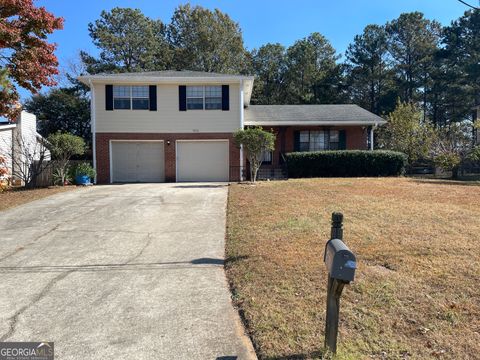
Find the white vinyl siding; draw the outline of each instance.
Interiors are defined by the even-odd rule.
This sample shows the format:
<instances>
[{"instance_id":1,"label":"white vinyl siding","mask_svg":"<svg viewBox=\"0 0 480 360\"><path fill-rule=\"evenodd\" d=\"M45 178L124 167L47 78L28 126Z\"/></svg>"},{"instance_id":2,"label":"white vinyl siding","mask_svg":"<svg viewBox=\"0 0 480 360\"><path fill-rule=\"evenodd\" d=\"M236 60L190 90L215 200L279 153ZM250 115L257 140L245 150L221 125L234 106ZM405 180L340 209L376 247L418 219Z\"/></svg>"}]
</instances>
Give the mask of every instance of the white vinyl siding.
<instances>
[{"instance_id":1,"label":"white vinyl siding","mask_svg":"<svg viewBox=\"0 0 480 360\"><path fill-rule=\"evenodd\" d=\"M95 90L96 132L113 133L127 132L132 133L191 133L195 132L224 133L231 133L241 127L240 119L239 92L239 84L229 84L230 94L230 111L179 111L179 84L157 84L157 105L158 111L105 111L105 84L95 84Z\"/></svg>"},{"instance_id":2,"label":"white vinyl siding","mask_svg":"<svg viewBox=\"0 0 480 360\"><path fill-rule=\"evenodd\" d=\"M13 143L13 134L14 128L2 129L0 127L0 157L4 157L6 165L8 172L8 176L12 175L12 155L13 147L12 149ZM4 128L8 127L4 125Z\"/></svg>"},{"instance_id":3,"label":"white vinyl siding","mask_svg":"<svg viewBox=\"0 0 480 360\"><path fill-rule=\"evenodd\" d=\"M115 85L113 88L113 94L114 110L145 110L149 109L149 90L148 86L119 86Z\"/></svg>"}]
</instances>

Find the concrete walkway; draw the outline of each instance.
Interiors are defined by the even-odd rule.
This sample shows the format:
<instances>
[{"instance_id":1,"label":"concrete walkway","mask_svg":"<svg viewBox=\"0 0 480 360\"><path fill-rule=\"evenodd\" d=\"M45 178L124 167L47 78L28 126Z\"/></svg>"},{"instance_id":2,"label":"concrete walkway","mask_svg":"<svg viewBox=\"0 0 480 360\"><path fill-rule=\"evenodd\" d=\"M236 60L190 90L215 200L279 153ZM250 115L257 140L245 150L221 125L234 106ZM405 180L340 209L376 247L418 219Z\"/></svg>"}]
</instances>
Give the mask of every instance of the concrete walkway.
<instances>
[{"instance_id":1,"label":"concrete walkway","mask_svg":"<svg viewBox=\"0 0 480 360\"><path fill-rule=\"evenodd\" d=\"M0 213L0 341L54 341L56 359L255 359L251 345L232 306L223 268L227 186L220 184L134 184L82 188L40 200Z\"/></svg>"}]
</instances>

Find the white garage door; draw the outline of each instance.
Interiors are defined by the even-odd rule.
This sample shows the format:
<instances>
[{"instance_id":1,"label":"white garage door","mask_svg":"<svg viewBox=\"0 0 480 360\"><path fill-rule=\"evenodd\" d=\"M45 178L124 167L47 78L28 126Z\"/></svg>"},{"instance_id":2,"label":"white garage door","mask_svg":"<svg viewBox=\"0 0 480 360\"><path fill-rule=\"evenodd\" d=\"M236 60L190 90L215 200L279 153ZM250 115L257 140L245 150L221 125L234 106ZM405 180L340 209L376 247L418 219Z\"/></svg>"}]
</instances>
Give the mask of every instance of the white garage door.
<instances>
[{"instance_id":1,"label":"white garage door","mask_svg":"<svg viewBox=\"0 0 480 360\"><path fill-rule=\"evenodd\" d=\"M213 141L204 140L206 141L177 141L176 155L177 173L177 181L181 182L186 181L229 181L229 140Z\"/></svg>"},{"instance_id":2,"label":"white garage door","mask_svg":"<svg viewBox=\"0 0 480 360\"><path fill-rule=\"evenodd\" d=\"M157 141L134 142L126 141L112 141L111 145L112 167L112 182L163 182L165 178L164 173L164 146L163 142Z\"/></svg>"}]
</instances>

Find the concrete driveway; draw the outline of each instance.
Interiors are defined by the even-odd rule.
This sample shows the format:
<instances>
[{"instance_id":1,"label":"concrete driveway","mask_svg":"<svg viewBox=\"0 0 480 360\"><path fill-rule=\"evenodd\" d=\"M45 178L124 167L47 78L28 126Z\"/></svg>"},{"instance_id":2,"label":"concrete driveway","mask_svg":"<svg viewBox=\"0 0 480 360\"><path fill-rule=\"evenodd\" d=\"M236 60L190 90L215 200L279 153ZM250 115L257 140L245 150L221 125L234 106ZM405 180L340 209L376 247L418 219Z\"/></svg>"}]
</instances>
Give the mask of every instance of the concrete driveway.
<instances>
[{"instance_id":1,"label":"concrete driveway","mask_svg":"<svg viewBox=\"0 0 480 360\"><path fill-rule=\"evenodd\" d=\"M0 341L54 341L56 359L251 359L256 357L232 306L223 268L227 186L220 184L134 184L83 188L37 201L0 213Z\"/></svg>"}]
</instances>

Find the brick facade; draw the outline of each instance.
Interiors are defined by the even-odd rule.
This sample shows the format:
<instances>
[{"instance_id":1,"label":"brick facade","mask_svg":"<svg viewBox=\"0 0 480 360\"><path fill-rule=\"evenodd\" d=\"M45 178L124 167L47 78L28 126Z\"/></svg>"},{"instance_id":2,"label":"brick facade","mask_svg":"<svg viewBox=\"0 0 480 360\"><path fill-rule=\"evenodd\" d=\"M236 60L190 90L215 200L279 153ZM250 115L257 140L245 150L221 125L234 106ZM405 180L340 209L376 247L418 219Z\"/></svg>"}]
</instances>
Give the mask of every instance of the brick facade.
<instances>
[{"instance_id":1,"label":"brick facade","mask_svg":"<svg viewBox=\"0 0 480 360\"><path fill-rule=\"evenodd\" d=\"M280 155L283 154L294 151L294 135L295 131L308 130L312 131L319 130L346 130L346 150L368 150L368 132L366 127L356 126L348 126L340 127L332 126L328 127L320 126L299 126L277 127L266 127L265 125L264 130L273 130L276 135L275 151L273 152L272 167L281 164Z\"/></svg>"},{"instance_id":2,"label":"brick facade","mask_svg":"<svg viewBox=\"0 0 480 360\"><path fill-rule=\"evenodd\" d=\"M97 183L110 183L110 159L109 146L110 140L164 140L165 168L165 180L168 182L176 182L176 161L175 144L176 140L198 140L221 139L229 140L229 154L230 176L230 181L240 181L240 150L234 143L232 133L96 133L96 156L97 178Z\"/></svg>"}]
</instances>

